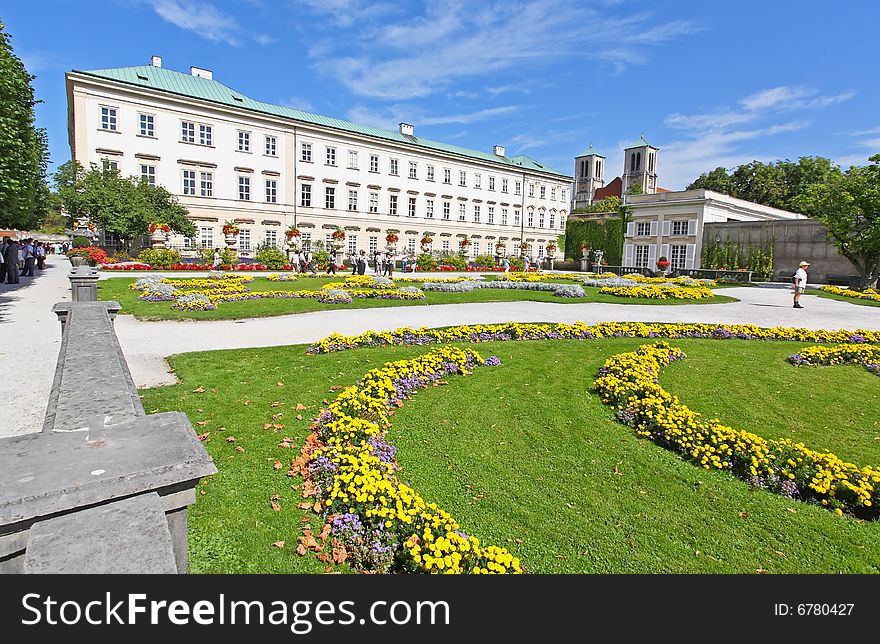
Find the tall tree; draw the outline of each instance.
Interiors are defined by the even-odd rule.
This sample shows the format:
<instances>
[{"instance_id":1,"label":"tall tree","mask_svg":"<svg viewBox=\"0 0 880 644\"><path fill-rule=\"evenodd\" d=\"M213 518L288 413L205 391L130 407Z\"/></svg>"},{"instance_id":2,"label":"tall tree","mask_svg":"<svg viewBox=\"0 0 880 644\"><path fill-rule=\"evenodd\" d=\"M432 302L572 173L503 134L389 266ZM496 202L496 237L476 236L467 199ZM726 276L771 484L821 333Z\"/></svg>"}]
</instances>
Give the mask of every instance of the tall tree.
<instances>
[{"instance_id":1,"label":"tall tree","mask_svg":"<svg viewBox=\"0 0 880 644\"><path fill-rule=\"evenodd\" d=\"M150 185L137 177L122 177L117 171L103 170L94 165L87 171L75 160L61 165L55 175L57 191L68 215L72 220L86 216L106 233L116 235L127 247L137 237L147 234L151 223L168 223L174 231L189 237L195 236L195 225L187 218L187 210L163 187Z\"/></svg>"},{"instance_id":2,"label":"tall tree","mask_svg":"<svg viewBox=\"0 0 880 644\"><path fill-rule=\"evenodd\" d=\"M870 157L871 164L862 167L852 166L845 172L832 172L825 181L810 184L795 201L797 207L805 214L824 223L842 255L851 261L859 272L861 289L875 284L880 274L880 154Z\"/></svg>"},{"instance_id":3,"label":"tall tree","mask_svg":"<svg viewBox=\"0 0 880 644\"><path fill-rule=\"evenodd\" d=\"M733 194L732 180L726 169L720 166L709 172L701 174L697 179L686 187L687 190L700 189L706 189L725 194Z\"/></svg>"},{"instance_id":4,"label":"tall tree","mask_svg":"<svg viewBox=\"0 0 880 644\"><path fill-rule=\"evenodd\" d=\"M21 60L14 54L9 34L5 32L4 24L0 21L0 227L26 229L35 228L47 211L48 189L46 185L46 171L48 160L46 131L35 127L35 99L31 81L35 78L29 74Z\"/></svg>"}]
</instances>

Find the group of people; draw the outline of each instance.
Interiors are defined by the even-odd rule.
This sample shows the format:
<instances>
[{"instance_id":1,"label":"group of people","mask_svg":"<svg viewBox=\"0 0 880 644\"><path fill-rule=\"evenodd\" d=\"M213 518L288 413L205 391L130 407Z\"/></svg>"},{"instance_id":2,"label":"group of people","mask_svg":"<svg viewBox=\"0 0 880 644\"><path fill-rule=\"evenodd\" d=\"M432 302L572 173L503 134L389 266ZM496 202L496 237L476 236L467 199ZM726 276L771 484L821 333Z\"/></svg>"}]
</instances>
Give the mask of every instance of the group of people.
<instances>
[{"instance_id":1,"label":"group of people","mask_svg":"<svg viewBox=\"0 0 880 644\"><path fill-rule=\"evenodd\" d=\"M20 283L20 277L34 277L34 267L42 271L45 267L45 260L47 253L47 246L42 242L31 239L13 240L7 235L0 244L0 283L5 280L7 284Z\"/></svg>"}]
</instances>

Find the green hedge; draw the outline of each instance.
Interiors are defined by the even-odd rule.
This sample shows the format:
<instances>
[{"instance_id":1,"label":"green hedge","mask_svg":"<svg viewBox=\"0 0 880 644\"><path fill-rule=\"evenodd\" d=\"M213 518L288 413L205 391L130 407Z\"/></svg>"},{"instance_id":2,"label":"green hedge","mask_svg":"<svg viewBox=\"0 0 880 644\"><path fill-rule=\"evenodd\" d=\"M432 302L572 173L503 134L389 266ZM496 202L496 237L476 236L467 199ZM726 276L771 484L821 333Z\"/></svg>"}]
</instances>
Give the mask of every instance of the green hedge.
<instances>
[{"instance_id":1,"label":"green hedge","mask_svg":"<svg viewBox=\"0 0 880 644\"><path fill-rule=\"evenodd\" d=\"M601 221L593 220L569 220L566 225L564 257L576 260L581 259L581 252L579 248L582 243L591 246L593 250L604 250L604 259L610 265L620 265L622 256L622 240L620 220L616 218Z\"/></svg>"},{"instance_id":2,"label":"green hedge","mask_svg":"<svg viewBox=\"0 0 880 644\"><path fill-rule=\"evenodd\" d=\"M722 243L711 241L704 245L702 256L702 267L709 269L724 269L728 270L743 269L753 271L753 279L760 280L771 280L773 275L774 248L772 243L762 244L742 244L729 240Z\"/></svg>"}]
</instances>

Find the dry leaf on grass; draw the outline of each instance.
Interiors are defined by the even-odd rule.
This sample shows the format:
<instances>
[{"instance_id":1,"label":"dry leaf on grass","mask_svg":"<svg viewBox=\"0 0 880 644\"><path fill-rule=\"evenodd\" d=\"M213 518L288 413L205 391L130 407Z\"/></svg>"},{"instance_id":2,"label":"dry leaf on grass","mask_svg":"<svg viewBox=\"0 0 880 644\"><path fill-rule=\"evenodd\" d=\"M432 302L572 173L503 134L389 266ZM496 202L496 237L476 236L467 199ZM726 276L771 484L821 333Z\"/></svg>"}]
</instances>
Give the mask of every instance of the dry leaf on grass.
<instances>
[{"instance_id":1,"label":"dry leaf on grass","mask_svg":"<svg viewBox=\"0 0 880 644\"><path fill-rule=\"evenodd\" d=\"M244 448L240 446L236 446L235 450L239 452L244 452L245 450Z\"/></svg>"},{"instance_id":2,"label":"dry leaf on grass","mask_svg":"<svg viewBox=\"0 0 880 644\"><path fill-rule=\"evenodd\" d=\"M276 502L271 502L271 506L274 512L280 512L281 508L280 504Z\"/></svg>"},{"instance_id":3,"label":"dry leaf on grass","mask_svg":"<svg viewBox=\"0 0 880 644\"><path fill-rule=\"evenodd\" d=\"M301 544L299 545L298 545L296 549L296 553L300 556L304 556L305 555L307 551L305 547Z\"/></svg>"},{"instance_id":4,"label":"dry leaf on grass","mask_svg":"<svg viewBox=\"0 0 880 644\"><path fill-rule=\"evenodd\" d=\"M236 440L234 436L230 436L226 438L226 442L235 442L235 440Z\"/></svg>"},{"instance_id":5,"label":"dry leaf on grass","mask_svg":"<svg viewBox=\"0 0 880 644\"><path fill-rule=\"evenodd\" d=\"M197 421L197 425L202 426L204 426L210 423L212 421L208 420L203 420L205 421Z\"/></svg>"},{"instance_id":6,"label":"dry leaf on grass","mask_svg":"<svg viewBox=\"0 0 880 644\"><path fill-rule=\"evenodd\" d=\"M285 541L281 540L272 543L273 546L279 548L284 548L285 544Z\"/></svg>"},{"instance_id":7,"label":"dry leaf on grass","mask_svg":"<svg viewBox=\"0 0 880 644\"><path fill-rule=\"evenodd\" d=\"M297 403L295 408L297 412L298 411L302 411L306 409L306 407L300 403Z\"/></svg>"},{"instance_id":8,"label":"dry leaf on grass","mask_svg":"<svg viewBox=\"0 0 880 644\"><path fill-rule=\"evenodd\" d=\"M201 393L205 392L205 389L201 386L194 390L193 389L193 393Z\"/></svg>"},{"instance_id":9,"label":"dry leaf on grass","mask_svg":"<svg viewBox=\"0 0 880 644\"><path fill-rule=\"evenodd\" d=\"M280 470L283 466L282 462L277 460L273 462L273 468L276 470Z\"/></svg>"}]
</instances>

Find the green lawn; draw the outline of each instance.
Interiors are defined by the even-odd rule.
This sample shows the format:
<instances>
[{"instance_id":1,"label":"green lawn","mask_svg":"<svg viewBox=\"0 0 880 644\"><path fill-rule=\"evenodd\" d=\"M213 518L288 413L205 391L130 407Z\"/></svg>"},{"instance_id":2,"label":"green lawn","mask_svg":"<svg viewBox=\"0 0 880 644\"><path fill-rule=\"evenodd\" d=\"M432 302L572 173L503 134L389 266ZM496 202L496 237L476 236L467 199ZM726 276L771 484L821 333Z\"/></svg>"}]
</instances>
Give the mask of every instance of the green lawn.
<instances>
[{"instance_id":1,"label":"green lawn","mask_svg":"<svg viewBox=\"0 0 880 644\"><path fill-rule=\"evenodd\" d=\"M220 303L214 311L180 311L171 309L171 302L145 302L138 300L139 293L130 289L129 285L135 280L131 277L121 277L98 281L99 300L117 300L122 306L122 314L130 314L144 320L193 319L237 319L292 314L343 308L367 308L479 302L531 301L550 302L559 304L586 303L650 304L655 305L708 304L737 301L729 296L717 295L712 300L657 300L645 298L629 298L600 294L598 288L585 287L587 298L562 298L546 292L507 290L481 289L466 293L427 292L424 300L407 301L376 299L356 299L350 304L326 304L310 299L268 299ZM253 291L278 290L319 290L328 280L320 278L302 278L295 282L270 282L264 277L257 277L246 286ZM418 286L420 284L400 284Z\"/></svg>"},{"instance_id":2,"label":"green lawn","mask_svg":"<svg viewBox=\"0 0 880 644\"><path fill-rule=\"evenodd\" d=\"M817 295L820 297L848 302L853 304L876 307L880 307L880 301L861 299L835 294L817 289L808 288L805 292L807 294Z\"/></svg>"},{"instance_id":3,"label":"green lawn","mask_svg":"<svg viewBox=\"0 0 880 644\"><path fill-rule=\"evenodd\" d=\"M648 441L636 438L590 390L597 370L609 355L634 348L646 340L611 339L596 341L495 342L475 346L483 356L499 355L504 366L477 369L471 377L449 377L449 385L420 392L392 417L391 441L397 445L402 480L453 514L466 531L489 543L509 547L532 572L753 573L759 569L775 573L879 572L880 568L880 524L838 517L826 510L753 489L726 473L702 470ZM287 436L298 446L307 432L308 418L335 396L330 387L350 385L373 366L426 352L426 347L397 347L305 356L303 346L187 354L171 359L182 384L143 391L146 410L185 410L199 432L211 432L206 445L220 472L202 483L190 515L190 563L192 572L320 572L324 569L312 556L298 557L294 551L306 513L295 506L300 500L285 469L297 451L277 446ZM859 464L880 464L880 397L875 376L858 367L793 368L784 359L804 344L791 342L673 340L689 357L670 366L661 382L692 408L767 437L791 436L816 449L828 449ZM271 495L280 495L280 512L270 508ZM284 429L264 428L264 423L284 424ZM283 550L270 545L285 540Z\"/></svg>"}]
</instances>

